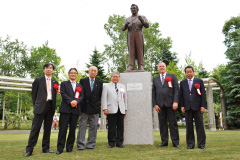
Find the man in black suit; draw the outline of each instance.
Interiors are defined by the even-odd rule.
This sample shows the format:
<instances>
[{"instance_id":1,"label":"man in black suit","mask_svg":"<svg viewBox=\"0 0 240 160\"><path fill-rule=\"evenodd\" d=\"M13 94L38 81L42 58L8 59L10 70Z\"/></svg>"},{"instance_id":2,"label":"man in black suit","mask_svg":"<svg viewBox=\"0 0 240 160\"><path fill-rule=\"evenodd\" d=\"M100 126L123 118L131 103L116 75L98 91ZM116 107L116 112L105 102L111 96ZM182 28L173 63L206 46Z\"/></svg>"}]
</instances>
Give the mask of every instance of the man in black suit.
<instances>
[{"instance_id":1,"label":"man in black suit","mask_svg":"<svg viewBox=\"0 0 240 160\"><path fill-rule=\"evenodd\" d=\"M177 122L176 115L176 111L175 111L178 107L178 91L179 93L178 81L175 75L170 73L166 73L166 65L163 61L158 64L158 69L160 73L161 74L153 79L152 96L152 102L155 109L158 113L159 122L161 139L162 139L162 143L157 146L161 147L168 146L168 126L167 119L169 123L170 133L171 137L173 146L177 148L180 148L179 143L179 135ZM169 82L165 81L168 80Z\"/></svg>"},{"instance_id":2,"label":"man in black suit","mask_svg":"<svg viewBox=\"0 0 240 160\"><path fill-rule=\"evenodd\" d=\"M103 84L101 81L95 78L97 75L98 71L97 67L93 66L91 66L88 71L89 77L81 79L80 83L84 88L84 98L82 103L81 104L82 109L81 111L77 141L77 146L78 150L82 150L85 149L85 137L88 121L89 123L88 137L86 147L88 149L94 149L96 143L97 129L98 125L99 115L101 108L101 100Z\"/></svg>"},{"instance_id":3,"label":"man in black suit","mask_svg":"<svg viewBox=\"0 0 240 160\"><path fill-rule=\"evenodd\" d=\"M33 112L34 114L34 118L32 123L32 127L29 138L28 144L26 148L26 152L24 156L26 157L32 155L33 149L37 142L41 126L44 120L44 131L42 143L42 152L45 153L53 153L53 152L49 150L50 139L51 129L53 118L54 112L55 114L56 102L56 93L57 93L53 86L58 83L56 80L51 77L53 72L54 72L54 65L50 63L46 63L43 67L44 72L46 76L40 77L35 79L32 85L32 99L34 108Z\"/></svg>"},{"instance_id":4,"label":"man in black suit","mask_svg":"<svg viewBox=\"0 0 240 160\"><path fill-rule=\"evenodd\" d=\"M202 80L194 77L194 70L192 66L187 66L185 69L185 73L187 77L187 78L180 82L180 91L179 98L181 110L185 114L186 124L186 129L187 133L186 134L187 148L189 149L193 149L195 145L195 141L193 123L193 119L194 117L196 127L197 137L198 148L203 149L205 149L206 138L203 121L203 114L205 110L206 106L206 98L204 84Z\"/></svg>"},{"instance_id":5,"label":"man in black suit","mask_svg":"<svg viewBox=\"0 0 240 160\"><path fill-rule=\"evenodd\" d=\"M66 152L75 152L73 151L73 147L75 140L75 134L77 122L79 116L81 111L81 107L80 102L82 102L84 96L83 87L82 85L76 82L76 80L78 72L76 68L71 68L68 73L70 80L62 82L61 85L60 90L62 98L62 102L59 110L60 114L59 126L60 128L58 136L57 153L58 155L62 153L65 146L67 130L68 128L68 123L69 125L69 132L67 140L66 148Z\"/></svg>"}]
</instances>

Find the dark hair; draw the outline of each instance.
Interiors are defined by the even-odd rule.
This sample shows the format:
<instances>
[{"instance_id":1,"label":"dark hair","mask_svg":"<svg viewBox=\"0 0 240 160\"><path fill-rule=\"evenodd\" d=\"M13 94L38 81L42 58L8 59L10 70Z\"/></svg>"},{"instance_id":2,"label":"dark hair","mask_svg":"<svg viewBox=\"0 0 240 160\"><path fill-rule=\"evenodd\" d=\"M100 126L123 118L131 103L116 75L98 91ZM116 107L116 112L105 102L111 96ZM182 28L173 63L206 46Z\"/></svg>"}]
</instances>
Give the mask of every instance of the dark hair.
<instances>
[{"instance_id":1,"label":"dark hair","mask_svg":"<svg viewBox=\"0 0 240 160\"><path fill-rule=\"evenodd\" d=\"M45 63L43 67L43 69L48 68L51 64L52 66L54 71L55 68L53 64L51 63Z\"/></svg>"},{"instance_id":2,"label":"dark hair","mask_svg":"<svg viewBox=\"0 0 240 160\"><path fill-rule=\"evenodd\" d=\"M191 68L194 73L194 68L192 66L188 65L189 66L185 67L185 72L186 74L186 69L189 68Z\"/></svg>"},{"instance_id":3,"label":"dark hair","mask_svg":"<svg viewBox=\"0 0 240 160\"><path fill-rule=\"evenodd\" d=\"M77 73L78 75L78 72L76 68L70 68L68 72L69 75L71 70L75 70Z\"/></svg>"},{"instance_id":4,"label":"dark hair","mask_svg":"<svg viewBox=\"0 0 240 160\"><path fill-rule=\"evenodd\" d=\"M139 10L138 5L134 4L132 4L130 8L130 11L132 6L136 6L138 12Z\"/></svg>"}]
</instances>

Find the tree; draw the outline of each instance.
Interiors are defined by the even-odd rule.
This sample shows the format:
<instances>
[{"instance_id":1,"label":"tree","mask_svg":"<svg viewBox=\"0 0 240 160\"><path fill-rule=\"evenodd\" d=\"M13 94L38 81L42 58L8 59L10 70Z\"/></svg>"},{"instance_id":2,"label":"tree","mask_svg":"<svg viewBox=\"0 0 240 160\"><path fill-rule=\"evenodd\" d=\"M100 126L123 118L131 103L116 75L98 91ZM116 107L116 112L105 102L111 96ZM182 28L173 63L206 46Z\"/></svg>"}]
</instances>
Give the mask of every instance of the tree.
<instances>
[{"instance_id":1,"label":"tree","mask_svg":"<svg viewBox=\"0 0 240 160\"><path fill-rule=\"evenodd\" d=\"M125 16L115 15L109 17L108 22L104 26L105 31L110 38L113 44L108 45L104 45L105 49L103 53L104 59L108 63L109 73L113 70L117 70L120 72L127 70L129 61L129 56L127 42L127 31L123 32L121 28L126 18ZM159 23L153 23L149 22L149 29L143 28L144 40L144 69L152 73L152 75L157 74L158 70L157 64L158 66L159 61L165 61L168 65L172 60L176 65L178 61L176 56L177 54L169 51L172 46L172 42L170 37L165 38L161 38L161 34L159 28Z\"/></svg>"},{"instance_id":2,"label":"tree","mask_svg":"<svg viewBox=\"0 0 240 160\"><path fill-rule=\"evenodd\" d=\"M226 70L226 65L221 64L221 65L216 66L218 67L213 68L212 73L211 71L210 77L212 77L219 81L221 85L222 83L222 78L221 74ZM220 90L213 90L213 100L215 104L220 104Z\"/></svg>"},{"instance_id":3,"label":"tree","mask_svg":"<svg viewBox=\"0 0 240 160\"><path fill-rule=\"evenodd\" d=\"M0 67L1 75L10 76L26 77L27 72L26 71L27 69L25 65L28 60L28 56L27 54L28 50L26 45L22 42L21 42L17 39L16 39L13 41L12 41L10 36L6 36L8 37L6 39L2 39L0 36L0 62L1 60Z\"/></svg>"},{"instance_id":4,"label":"tree","mask_svg":"<svg viewBox=\"0 0 240 160\"><path fill-rule=\"evenodd\" d=\"M128 61L129 57L128 52L127 41L126 36L127 38L127 32L123 32L121 29L122 25L124 22L126 18L125 16L116 15L114 14L113 16L109 16L108 23L104 24L104 28L107 34L110 38L112 42L112 44L108 45L104 44L105 49L103 53L105 62L108 62L108 72L112 72L113 70L117 70L120 72L122 72L126 70L128 66Z\"/></svg>"},{"instance_id":5,"label":"tree","mask_svg":"<svg viewBox=\"0 0 240 160\"><path fill-rule=\"evenodd\" d=\"M95 48L92 55L91 55L90 59L90 63L85 65L87 66L88 69L90 66L94 66L98 68L98 75L95 77L100 80L104 83L110 82L109 81L109 79L104 72L103 64L102 55L103 54L99 53L99 51ZM88 73L88 70L85 72Z\"/></svg>"},{"instance_id":6,"label":"tree","mask_svg":"<svg viewBox=\"0 0 240 160\"><path fill-rule=\"evenodd\" d=\"M64 67L65 66L60 66L61 60L61 59L57 54L55 49L49 47L48 45L48 41L40 47L32 47L31 50L31 56L29 57L29 61L27 64L29 70L28 70L31 77L32 78L43 76L43 67L45 63L50 62L54 64L55 68L53 75L54 78L58 80L59 78L59 74Z\"/></svg>"},{"instance_id":7,"label":"tree","mask_svg":"<svg viewBox=\"0 0 240 160\"><path fill-rule=\"evenodd\" d=\"M202 78L208 78L210 73L204 68L202 62L200 62L200 65L198 75L195 77Z\"/></svg>"},{"instance_id":8,"label":"tree","mask_svg":"<svg viewBox=\"0 0 240 160\"><path fill-rule=\"evenodd\" d=\"M240 126L240 62L240 17L232 17L231 19L226 22L225 23L222 31L225 36L225 44L227 47L225 54L229 60L229 61L226 67L226 70L222 72L222 83L224 88L226 99L227 108L228 114L227 118L228 120L229 126L233 128L239 128Z\"/></svg>"}]
</instances>

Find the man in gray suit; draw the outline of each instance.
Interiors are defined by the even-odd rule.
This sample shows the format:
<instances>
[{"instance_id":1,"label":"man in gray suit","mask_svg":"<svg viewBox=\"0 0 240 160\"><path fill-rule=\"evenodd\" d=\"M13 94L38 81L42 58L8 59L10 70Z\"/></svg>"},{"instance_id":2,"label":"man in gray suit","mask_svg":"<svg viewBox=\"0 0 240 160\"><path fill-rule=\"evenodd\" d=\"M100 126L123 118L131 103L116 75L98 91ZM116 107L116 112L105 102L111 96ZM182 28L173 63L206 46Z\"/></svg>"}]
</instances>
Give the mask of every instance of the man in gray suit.
<instances>
[{"instance_id":1,"label":"man in gray suit","mask_svg":"<svg viewBox=\"0 0 240 160\"><path fill-rule=\"evenodd\" d=\"M177 148L180 148L179 143L179 137L178 128L175 109L176 110L178 107L178 91L179 93L178 81L175 75L170 73L166 73L166 65L163 61L158 64L158 68L160 75L156 77L153 79L152 96L152 100L153 106L158 113L160 129L160 133L162 141L163 142L157 146L161 147L168 146L168 126L167 119L169 123L170 133L171 137L173 146Z\"/></svg>"},{"instance_id":2,"label":"man in gray suit","mask_svg":"<svg viewBox=\"0 0 240 160\"><path fill-rule=\"evenodd\" d=\"M115 71L111 74L111 78L112 82L104 86L103 89L101 103L102 101L102 108L104 112L104 113L107 117L108 121L108 141L109 147L107 148L113 148L115 145L120 148L123 148L123 138L124 120L124 116L126 116L127 110L127 96L126 87L122 84L118 83L120 79L120 73ZM117 134L116 132L117 129Z\"/></svg>"},{"instance_id":3,"label":"man in gray suit","mask_svg":"<svg viewBox=\"0 0 240 160\"><path fill-rule=\"evenodd\" d=\"M97 67L93 66L91 66L88 71L89 77L84 78L80 80L80 84L84 87L84 98L82 103L81 104L81 110L77 140L77 146L78 150L82 150L85 149L85 136L87 128L87 124L89 123L88 133L88 137L86 145L87 150L88 149L93 149L95 148L97 133L98 122L99 118L99 114L101 110L101 101L100 103L102 93L102 89L103 83L99 80L96 78L98 71Z\"/></svg>"}]
</instances>

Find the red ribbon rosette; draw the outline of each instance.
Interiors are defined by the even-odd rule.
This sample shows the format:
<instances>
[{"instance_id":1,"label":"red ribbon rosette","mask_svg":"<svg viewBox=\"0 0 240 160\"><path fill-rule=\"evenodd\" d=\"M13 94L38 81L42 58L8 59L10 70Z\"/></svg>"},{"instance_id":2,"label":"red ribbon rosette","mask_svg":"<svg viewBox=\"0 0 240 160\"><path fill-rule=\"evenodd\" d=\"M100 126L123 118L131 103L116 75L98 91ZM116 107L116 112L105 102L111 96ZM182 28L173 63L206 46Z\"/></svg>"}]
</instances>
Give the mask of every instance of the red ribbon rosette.
<instances>
[{"instance_id":1,"label":"red ribbon rosette","mask_svg":"<svg viewBox=\"0 0 240 160\"><path fill-rule=\"evenodd\" d=\"M80 87L76 87L76 89L75 98L79 98L80 93L82 90L82 88Z\"/></svg>"},{"instance_id":2,"label":"red ribbon rosette","mask_svg":"<svg viewBox=\"0 0 240 160\"><path fill-rule=\"evenodd\" d=\"M201 95L200 89L200 85L199 84L195 84L195 88L196 88L199 95Z\"/></svg>"},{"instance_id":3,"label":"red ribbon rosette","mask_svg":"<svg viewBox=\"0 0 240 160\"><path fill-rule=\"evenodd\" d=\"M60 94L61 94L59 90L58 91L59 85L58 84L54 84L54 86L53 86L56 91Z\"/></svg>"},{"instance_id":4,"label":"red ribbon rosette","mask_svg":"<svg viewBox=\"0 0 240 160\"><path fill-rule=\"evenodd\" d=\"M171 77L166 77L166 81L168 82L168 87L173 88L172 85L171 81Z\"/></svg>"}]
</instances>

